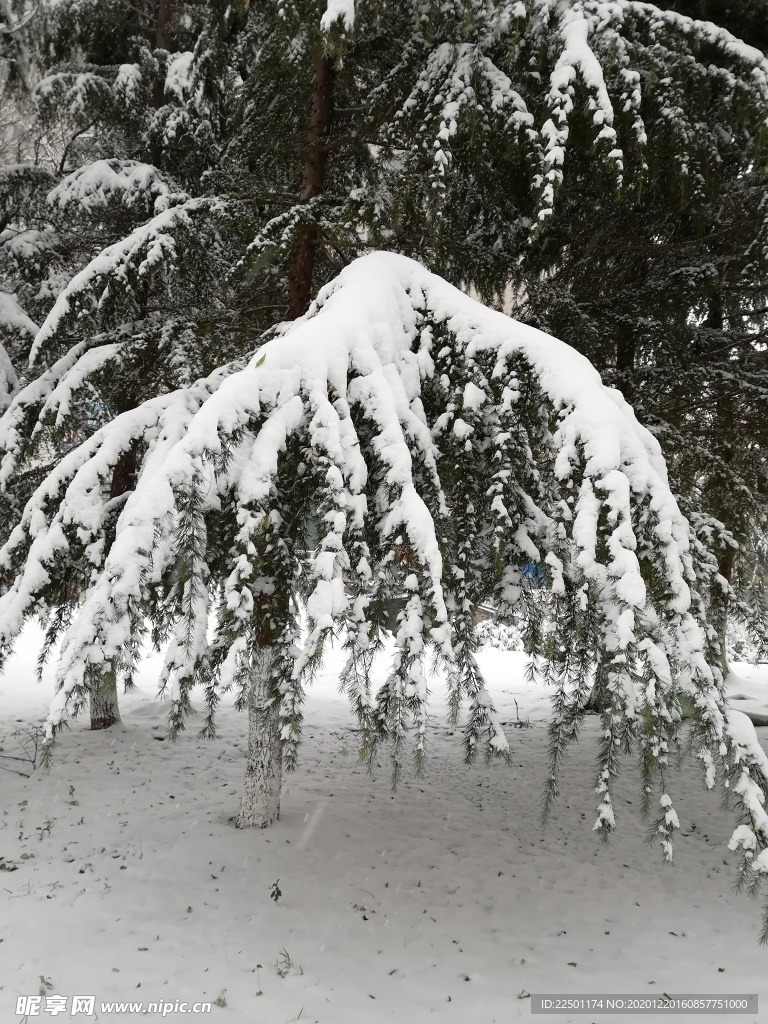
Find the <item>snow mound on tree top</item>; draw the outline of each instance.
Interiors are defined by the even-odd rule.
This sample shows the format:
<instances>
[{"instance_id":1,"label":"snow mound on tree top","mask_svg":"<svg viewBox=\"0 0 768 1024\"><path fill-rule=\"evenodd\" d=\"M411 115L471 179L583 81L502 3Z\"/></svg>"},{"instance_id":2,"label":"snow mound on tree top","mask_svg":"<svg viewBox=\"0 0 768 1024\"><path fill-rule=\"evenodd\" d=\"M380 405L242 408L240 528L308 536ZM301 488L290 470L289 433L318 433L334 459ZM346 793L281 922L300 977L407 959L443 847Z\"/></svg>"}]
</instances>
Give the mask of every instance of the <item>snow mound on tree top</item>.
<instances>
[{"instance_id":1,"label":"snow mound on tree top","mask_svg":"<svg viewBox=\"0 0 768 1024\"><path fill-rule=\"evenodd\" d=\"M521 353L536 373L541 387L561 416L555 439L557 478L568 480L584 454L586 474L605 492L615 520L630 521L630 498L650 493L658 520L657 537L668 553L667 566L674 578L675 610L685 613L691 600L678 554L688 551L688 526L669 488L665 464L659 443L639 422L619 392L605 387L591 363L567 344L486 307L406 257L388 253L372 253L350 264L319 296L306 315L287 328L281 337L263 345L250 367L229 379L192 425L188 442L197 454L219 447L219 430L229 431L241 414L243 387L250 393L256 382L262 404L279 404L281 393L331 383L338 393L346 393L349 372L364 375L395 366L403 388L401 399L409 406L420 393L423 370L411 349L419 330L420 310L426 311L464 344L468 362L482 352L496 352L496 373L503 374L508 358ZM621 597L636 608L643 605L647 596L632 551L635 541L629 535L616 537L624 553L615 552L627 575ZM581 503L575 526L583 536L595 525L587 500ZM582 545L582 566L589 575L590 545ZM410 464L398 468L410 473Z\"/></svg>"}]
</instances>

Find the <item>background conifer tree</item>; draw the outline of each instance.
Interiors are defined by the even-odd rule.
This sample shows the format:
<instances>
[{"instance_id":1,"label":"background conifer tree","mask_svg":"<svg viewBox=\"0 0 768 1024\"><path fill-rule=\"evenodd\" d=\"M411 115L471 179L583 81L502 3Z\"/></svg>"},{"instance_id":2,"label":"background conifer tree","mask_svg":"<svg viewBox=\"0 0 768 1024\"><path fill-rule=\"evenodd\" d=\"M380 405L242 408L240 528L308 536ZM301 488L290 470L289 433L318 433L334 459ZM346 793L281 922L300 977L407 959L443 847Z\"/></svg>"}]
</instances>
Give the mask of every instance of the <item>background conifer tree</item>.
<instances>
[{"instance_id":1,"label":"background conifer tree","mask_svg":"<svg viewBox=\"0 0 768 1024\"><path fill-rule=\"evenodd\" d=\"M640 110L647 139L643 166L616 192L611 182L601 179L583 150L574 149L559 192L560 209L522 259L520 314L585 351L609 382L618 386L662 442L675 490L705 549L715 556L718 572L712 576L710 621L724 632L727 611L740 618L764 650L767 626L765 597L766 463L765 407L768 396L765 353L768 189L764 103L758 74L752 87L745 83L739 103L726 74L721 78L703 63L707 44L699 48L701 63L688 61L688 80L669 87L678 97L645 89ZM653 81L654 66L644 67L638 84ZM764 77L766 63L754 54ZM756 29L749 38L762 39Z\"/></svg>"}]
</instances>

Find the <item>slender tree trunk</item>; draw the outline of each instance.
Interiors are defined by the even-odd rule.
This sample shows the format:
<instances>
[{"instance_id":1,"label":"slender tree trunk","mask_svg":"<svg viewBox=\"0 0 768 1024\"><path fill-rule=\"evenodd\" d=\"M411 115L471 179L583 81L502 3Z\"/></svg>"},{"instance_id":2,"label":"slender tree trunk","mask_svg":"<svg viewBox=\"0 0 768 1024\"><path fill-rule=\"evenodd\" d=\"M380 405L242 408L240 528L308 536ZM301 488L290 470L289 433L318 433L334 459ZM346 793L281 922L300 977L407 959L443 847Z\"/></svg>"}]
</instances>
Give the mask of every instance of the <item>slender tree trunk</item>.
<instances>
[{"instance_id":1,"label":"slender tree trunk","mask_svg":"<svg viewBox=\"0 0 768 1024\"><path fill-rule=\"evenodd\" d=\"M324 143L332 119L334 70L332 60L319 51L314 65L306 155L298 201L303 204L323 193L325 186L327 159L328 155ZM298 230L291 254L288 273L288 298L287 319L294 319L304 314L308 308L313 294L313 277L317 240L317 229L312 225L301 225Z\"/></svg>"},{"instance_id":2,"label":"slender tree trunk","mask_svg":"<svg viewBox=\"0 0 768 1024\"><path fill-rule=\"evenodd\" d=\"M733 570L735 563L736 549L729 546L720 557L718 563L718 571L725 579L729 584L731 583Z\"/></svg>"},{"instance_id":3,"label":"slender tree trunk","mask_svg":"<svg viewBox=\"0 0 768 1024\"><path fill-rule=\"evenodd\" d=\"M282 749L279 730L279 710L276 702L270 700L270 683L273 661L273 650L271 646L265 646L258 649L254 656L252 668L252 680L248 703L249 725L249 741L244 786L237 824L238 828L258 827L262 828L270 826L279 818L282 771Z\"/></svg>"},{"instance_id":4,"label":"slender tree trunk","mask_svg":"<svg viewBox=\"0 0 768 1024\"><path fill-rule=\"evenodd\" d=\"M90 717L92 730L99 730L109 728L121 720L119 711L116 681L116 675L114 671L106 671L101 677L98 688L90 693Z\"/></svg>"},{"instance_id":5,"label":"slender tree trunk","mask_svg":"<svg viewBox=\"0 0 768 1024\"><path fill-rule=\"evenodd\" d=\"M92 730L99 730L108 728L120 721L116 674L110 667L105 669L100 678L97 688L92 691L90 697L90 718ZM110 498L116 498L134 489L137 467L136 450L132 448L120 455L113 471L110 492ZM119 408L118 412L127 411Z\"/></svg>"},{"instance_id":6,"label":"slender tree trunk","mask_svg":"<svg viewBox=\"0 0 768 1024\"><path fill-rule=\"evenodd\" d=\"M724 596L720 607L716 609L716 620L713 624L717 631L720 640L726 672L727 668L725 656L728 621L728 609L729 599ZM737 553L735 548L727 547L720 556L718 560L718 572L731 586L733 573Z\"/></svg>"},{"instance_id":7,"label":"slender tree trunk","mask_svg":"<svg viewBox=\"0 0 768 1024\"><path fill-rule=\"evenodd\" d=\"M156 9L155 36L154 42L155 50L168 50L170 38L169 27L173 11L173 5L171 0L157 0ZM164 61L153 83L153 106L157 111L165 104L166 70ZM153 166L160 167L163 154L160 141L155 136L150 143L150 159Z\"/></svg>"},{"instance_id":8,"label":"slender tree trunk","mask_svg":"<svg viewBox=\"0 0 768 1024\"><path fill-rule=\"evenodd\" d=\"M734 419L733 396L727 392L718 396L714 404L714 415L711 428L710 448L727 467L733 462L734 450L732 440L734 432ZM732 505L732 489L727 475L717 473L707 482L712 499L709 506L710 510L738 538L742 533L739 522L738 503ZM709 298L707 317L703 325L715 334L714 347L721 345L724 330L724 316L722 294L718 288ZM730 586L732 582L738 549L726 546L720 555L718 561L718 572ZM717 610L717 620L714 624L720 638L724 660L728 618L728 598L723 597L721 606ZM712 347L713 341L708 338L706 344Z\"/></svg>"},{"instance_id":9,"label":"slender tree trunk","mask_svg":"<svg viewBox=\"0 0 768 1024\"><path fill-rule=\"evenodd\" d=\"M635 338L630 335L626 335L618 338L616 353L616 366L618 383L624 397L628 402L632 402L634 396L635 386L634 375L637 343Z\"/></svg>"},{"instance_id":10,"label":"slender tree trunk","mask_svg":"<svg viewBox=\"0 0 768 1024\"><path fill-rule=\"evenodd\" d=\"M605 694L601 689L596 680L591 687L585 707L586 713L601 714L608 709L608 701Z\"/></svg>"}]
</instances>

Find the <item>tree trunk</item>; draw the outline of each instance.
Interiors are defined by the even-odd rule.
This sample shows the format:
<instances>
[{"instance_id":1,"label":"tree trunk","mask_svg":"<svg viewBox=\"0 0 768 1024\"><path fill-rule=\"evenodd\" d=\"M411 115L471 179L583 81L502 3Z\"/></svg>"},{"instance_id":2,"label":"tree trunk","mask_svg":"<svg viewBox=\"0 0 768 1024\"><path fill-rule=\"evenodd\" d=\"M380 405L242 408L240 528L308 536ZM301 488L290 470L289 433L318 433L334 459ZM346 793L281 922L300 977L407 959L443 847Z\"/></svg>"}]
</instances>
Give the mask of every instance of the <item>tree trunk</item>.
<instances>
[{"instance_id":1,"label":"tree trunk","mask_svg":"<svg viewBox=\"0 0 768 1024\"><path fill-rule=\"evenodd\" d=\"M601 714L607 710L609 706L609 702L604 691L599 685L596 680L592 685L585 707L585 711L589 714Z\"/></svg>"},{"instance_id":2,"label":"tree trunk","mask_svg":"<svg viewBox=\"0 0 768 1024\"><path fill-rule=\"evenodd\" d=\"M155 50L165 51L169 50L169 26L173 12L171 0L157 0L156 9L155 37L154 42ZM166 69L164 61L153 83L153 106L157 111L165 104ZM158 138L153 138L150 143L150 161L155 167L160 167L163 154L161 144Z\"/></svg>"},{"instance_id":3,"label":"tree trunk","mask_svg":"<svg viewBox=\"0 0 768 1024\"><path fill-rule=\"evenodd\" d=\"M327 156L324 140L332 119L334 70L332 59L319 51L314 66L306 156L298 201L303 205L322 193L325 187ZM317 239L317 231L314 225L300 225L293 244L288 271L288 298L287 319L294 319L304 314L308 308L313 294L313 276Z\"/></svg>"},{"instance_id":4,"label":"tree trunk","mask_svg":"<svg viewBox=\"0 0 768 1024\"><path fill-rule=\"evenodd\" d=\"M720 640L724 660L725 655L727 635L729 598L723 597L722 604L717 610L714 624ZM736 556L736 549L728 546L718 559L718 573L731 585Z\"/></svg>"},{"instance_id":5,"label":"tree trunk","mask_svg":"<svg viewBox=\"0 0 768 1024\"><path fill-rule=\"evenodd\" d=\"M634 397L635 385L634 376L636 356L636 339L629 334L618 337L616 352L616 362L617 382L624 398L631 403Z\"/></svg>"},{"instance_id":6,"label":"tree trunk","mask_svg":"<svg viewBox=\"0 0 768 1024\"><path fill-rule=\"evenodd\" d=\"M717 396L715 403L708 448L728 467L733 463L735 451L734 442L738 436L733 394L727 390ZM744 525L741 521L739 502L733 502L733 483L726 472L713 474L707 483L708 494L708 510L725 524L737 539L744 540ZM707 347L717 349L723 342L725 331L722 295L719 287L708 299L708 313L704 325L714 336L705 338ZM718 571L730 587L732 583L738 550L727 545L718 557ZM725 669L725 648L727 632L729 599L724 597L717 611L715 624L721 643Z\"/></svg>"},{"instance_id":7,"label":"tree trunk","mask_svg":"<svg viewBox=\"0 0 768 1024\"><path fill-rule=\"evenodd\" d=\"M257 649L253 658L251 687L248 704L249 726L249 741L244 786L237 824L238 828L258 827L263 828L270 826L279 818L282 771L282 749L279 730L279 709L276 701L270 701L270 683L273 661L272 647L267 646Z\"/></svg>"},{"instance_id":8,"label":"tree trunk","mask_svg":"<svg viewBox=\"0 0 768 1024\"><path fill-rule=\"evenodd\" d=\"M99 730L108 728L120 721L115 671L108 670L101 677L98 688L92 691L90 697L90 717L92 730Z\"/></svg>"},{"instance_id":9,"label":"tree trunk","mask_svg":"<svg viewBox=\"0 0 768 1024\"><path fill-rule=\"evenodd\" d=\"M718 561L718 573L730 584L732 580L732 576L735 563L736 549L729 546L725 550L721 555Z\"/></svg>"},{"instance_id":10,"label":"tree trunk","mask_svg":"<svg viewBox=\"0 0 768 1024\"><path fill-rule=\"evenodd\" d=\"M97 688L92 690L90 698L90 718L92 730L106 729L120 721L116 676L115 671L108 667L102 674ZM116 498L134 489L137 469L137 458L135 448L131 448L120 455L113 469L110 491L110 498Z\"/></svg>"}]
</instances>

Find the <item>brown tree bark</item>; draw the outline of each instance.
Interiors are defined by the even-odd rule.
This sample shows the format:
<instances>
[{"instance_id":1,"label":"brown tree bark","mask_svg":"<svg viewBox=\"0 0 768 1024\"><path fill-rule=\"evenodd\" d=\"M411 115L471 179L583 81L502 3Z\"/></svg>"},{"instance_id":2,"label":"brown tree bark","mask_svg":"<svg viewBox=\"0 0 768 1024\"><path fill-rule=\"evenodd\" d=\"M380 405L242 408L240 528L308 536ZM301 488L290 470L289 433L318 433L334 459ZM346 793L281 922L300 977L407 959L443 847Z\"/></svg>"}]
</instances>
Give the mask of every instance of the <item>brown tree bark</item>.
<instances>
[{"instance_id":1,"label":"brown tree bark","mask_svg":"<svg viewBox=\"0 0 768 1024\"><path fill-rule=\"evenodd\" d=\"M616 356L617 383L625 399L631 403L634 397L635 387L634 375L637 344L636 338L630 335L626 335L617 339Z\"/></svg>"},{"instance_id":2,"label":"brown tree bark","mask_svg":"<svg viewBox=\"0 0 768 1024\"><path fill-rule=\"evenodd\" d=\"M168 50L170 39L169 28L173 13L173 5L171 0L157 0L154 45L155 50ZM165 67L163 66L153 82L153 106L157 111L164 105L166 76ZM150 161L156 167L160 166L163 154L162 147L158 138L153 138L150 143Z\"/></svg>"},{"instance_id":3,"label":"brown tree bark","mask_svg":"<svg viewBox=\"0 0 768 1024\"><path fill-rule=\"evenodd\" d=\"M306 153L298 201L303 205L322 193L325 188L328 152L324 144L331 121L333 110L334 69L332 59L318 50L314 65ZM288 305L286 315L287 319L294 319L304 314L308 308L313 294L313 278L317 241L317 229L312 225L300 225L292 249L288 272Z\"/></svg>"},{"instance_id":4,"label":"brown tree bark","mask_svg":"<svg viewBox=\"0 0 768 1024\"><path fill-rule=\"evenodd\" d=\"M90 721L92 730L99 730L108 728L120 721L116 673L111 666L105 667L97 686L90 694ZM137 455L136 448L132 447L120 455L113 470L110 488L110 498L117 498L133 490L137 471ZM116 407L119 414L135 407L138 403L129 395Z\"/></svg>"}]
</instances>

